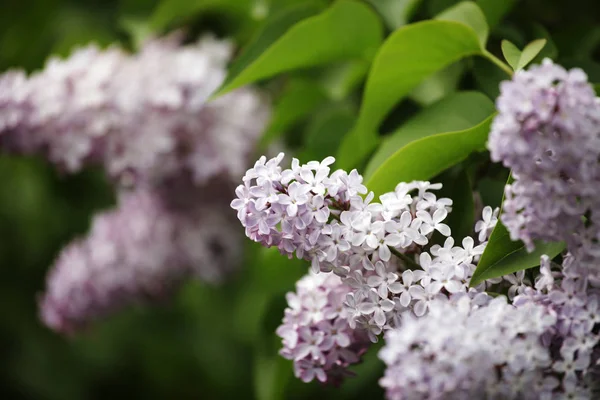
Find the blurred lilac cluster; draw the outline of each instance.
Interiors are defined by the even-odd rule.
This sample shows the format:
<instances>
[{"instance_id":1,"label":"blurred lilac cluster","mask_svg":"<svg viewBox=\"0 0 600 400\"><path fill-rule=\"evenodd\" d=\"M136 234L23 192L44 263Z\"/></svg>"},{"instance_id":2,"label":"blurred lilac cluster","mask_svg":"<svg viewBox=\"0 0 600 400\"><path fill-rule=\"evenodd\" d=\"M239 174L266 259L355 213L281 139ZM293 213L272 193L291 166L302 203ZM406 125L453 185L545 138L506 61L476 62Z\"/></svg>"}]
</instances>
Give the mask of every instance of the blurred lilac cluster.
<instances>
[{"instance_id":1,"label":"blurred lilac cluster","mask_svg":"<svg viewBox=\"0 0 600 400\"><path fill-rule=\"evenodd\" d=\"M43 321L57 331L70 332L129 304L165 296L186 278L194 276L213 282L220 281L239 261L241 239L234 228L235 218L222 208L234 187L233 178L243 173L250 153L268 118L268 108L263 98L252 89L241 89L209 102L209 97L223 82L232 47L228 42L206 37L194 44L182 46L180 37L176 34L147 42L138 54L129 54L117 47L101 50L93 45L77 50L67 59L50 58L44 69L27 77L22 71L10 71L0 77L0 142L4 150L12 153L42 155L66 173L74 173L89 165L101 166L115 185L119 195L117 208L95 216L88 236L74 241L61 252L49 276L47 290L40 304Z\"/></svg>"},{"instance_id":2,"label":"blurred lilac cluster","mask_svg":"<svg viewBox=\"0 0 600 400\"><path fill-rule=\"evenodd\" d=\"M195 183L202 184L212 177L221 174L236 178L244 172L249 153L265 122L268 111L258 94L251 89L242 89L209 102L208 98L223 82L231 49L230 43L206 37L195 44L181 47L177 34L166 38L147 42L138 54L128 54L115 46L104 51L94 46L78 49L66 60L51 57L44 69L27 77L20 71L9 72L0 77L0 136L3 148L13 152L29 154L43 154L52 162L68 172L76 172L86 165L100 164L116 182L128 185L160 185L163 181L183 174L190 175Z\"/></svg>"},{"instance_id":3,"label":"blurred lilac cluster","mask_svg":"<svg viewBox=\"0 0 600 400\"><path fill-rule=\"evenodd\" d=\"M531 250L534 245L532 240L567 241L572 252L579 246L585 252L598 252L597 245L600 233L600 166L600 103L584 72L579 69L566 70L546 59L541 65L532 67L527 71L517 71L512 80L501 83L501 96L497 100L498 115L494 121L488 144L493 161L499 161L512 170L514 182L507 186L502 218L513 240L522 239Z\"/></svg>"}]
</instances>

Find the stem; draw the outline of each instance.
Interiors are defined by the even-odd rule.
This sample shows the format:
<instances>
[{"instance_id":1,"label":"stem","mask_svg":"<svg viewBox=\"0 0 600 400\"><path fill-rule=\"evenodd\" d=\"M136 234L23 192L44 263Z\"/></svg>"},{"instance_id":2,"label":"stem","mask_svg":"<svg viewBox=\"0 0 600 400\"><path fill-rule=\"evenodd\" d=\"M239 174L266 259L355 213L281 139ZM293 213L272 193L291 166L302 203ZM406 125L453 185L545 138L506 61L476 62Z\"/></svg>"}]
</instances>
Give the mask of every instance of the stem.
<instances>
[{"instance_id":1,"label":"stem","mask_svg":"<svg viewBox=\"0 0 600 400\"><path fill-rule=\"evenodd\" d=\"M421 266L418 264L412 259L404 254L400 252L396 249L390 246L388 246L392 254L393 254L399 258L403 261L408 265L414 268L410 268L412 269L421 269Z\"/></svg>"},{"instance_id":2,"label":"stem","mask_svg":"<svg viewBox=\"0 0 600 400\"><path fill-rule=\"evenodd\" d=\"M510 76L512 77L513 73L513 71L510 66L509 66L491 53L486 50L483 52L483 56L493 63L501 69Z\"/></svg>"}]
</instances>

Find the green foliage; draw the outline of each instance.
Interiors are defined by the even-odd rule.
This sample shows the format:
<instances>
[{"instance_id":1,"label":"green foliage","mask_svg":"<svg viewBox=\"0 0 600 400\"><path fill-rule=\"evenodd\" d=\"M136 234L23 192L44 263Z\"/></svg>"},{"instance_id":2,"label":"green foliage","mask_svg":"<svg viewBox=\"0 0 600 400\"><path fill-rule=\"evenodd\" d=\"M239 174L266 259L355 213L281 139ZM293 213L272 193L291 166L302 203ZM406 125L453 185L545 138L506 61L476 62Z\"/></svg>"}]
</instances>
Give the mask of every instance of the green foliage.
<instances>
[{"instance_id":1,"label":"green foliage","mask_svg":"<svg viewBox=\"0 0 600 400\"><path fill-rule=\"evenodd\" d=\"M546 44L546 39L538 39L530 43L521 51L512 43L506 40L502 40L502 49L504 57L510 66L516 71L525 67L539 54Z\"/></svg>"},{"instance_id":2,"label":"green foliage","mask_svg":"<svg viewBox=\"0 0 600 400\"><path fill-rule=\"evenodd\" d=\"M484 280L499 277L525 269L531 268L540 265L540 258L544 253L552 259L566 248L564 243L550 243L536 242L535 248L532 252L528 252L523 243L519 241L512 241L506 228L499 220L493 231L485 250L478 263L476 270L471 278L470 285L475 286Z\"/></svg>"},{"instance_id":3,"label":"green foliage","mask_svg":"<svg viewBox=\"0 0 600 400\"><path fill-rule=\"evenodd\" d=\"M355 120L355 116L352 109L346 106L341 105L336 107L331 107L320 112L311 120L305 135L305 140L304 149L300 154L300 159L304 161L317 160L323 159L330 155L335 153L344 136L351 128Z\"/></svg>"},{"instance_id":4,"label":"green foliage","mask_svg":"<svg viewBox=\"0 0 600 400\"><path fill-rule=\"evenodd\" d=\"M179 23L194 16L206 11L219 10L226 13L235 15L238 14L249 14L253 3L251 0L162 0L153 12L148 22L151 30L156 31L162 31L175 23Z\"/></svg>"},{"instance_id":5,"label":"green foliage","mask_svg":"<svg viewBox=\"0 0 600 400\"><path fill-rule=\"evenodd\" d=\"M432 135L412 142L398 150L381 165L367 181L367 187L377 195L393 190L398 182L408 182L414 180L428 180L447 169L467 158L471 153L485 149L485 145L493 117L491 116L472 128L460 131Z\"/></svg>"},{"instance_id":6,"label":"green foliage","mask_svg":"<svg viewBox=\"0 0 600 400\"><path fill-rule=\"evenodd\" d=\"M552 259L566 248L564 243L553 243L535 242L535 249L529 253L521 241L514 241L511 239L508 231L499 219L493 230L485 249L471 278L470 285L473 287L484 280L502 276L525 269L531 268L539 265L541 255L546 254ZM507 184L513 181L512 176L508 177Z\"/></svg>"},{"instance_id":7,"label":"green foliage","mask_svg":"<svg viewBox=\"0 0 600 400\"><path fill-rule=\"evenodd\" d=\"M353 131L346 137L337 157L341 167L347 168L355 165L373 150L377 143L377 128L385 116L397 102L405 96L425 78L437 71L466 56L481 53L481 47L474 31L464 24L448 21L425 21L401 28L389 37L378 52L368 77L358 121Z\"/></svg>"},{"instance_id":8,"label":"green foliage","mask_svg":"<svg viewBox=\"0 0 600 400\"><path fill-rule=\"evenodd\" d=\"M489 33L489 30L484 13L482 11L474 2L462 2L445 10L436 17L436 19L460 22L472 28L476 34L483 49L485 47Z\"/></svg>"},{"instance_id":9,"label":"green foliage","mask_svg":"<svg viewBox=\"0 0 600 400\"><path fill-rule=\"evenodd\" d=\"M406 25L415 13L417 9L422 2L422 0L367 0L378 11L388 27L391 29L396 29L404 25Z\"/></svg>"},{"instance_id":10,"label":"green foliage","mask_svg":"<svg viewBox=\"0 0 600 400\"><path fill-rule=\"evenodd\" d=\"M243 53L241 59L235 62L229 75L218 94L223 94L233 89L280 73L299 68L304 68L345 59L359 59L370 60L382 39L382 25L376 15L364 4L351 0L343 0L336 3L321 14L304 20L293 26L282 36L278 29L269 30L270 35L277 31L277 36L270 36L268 41L261 35L253 45L260 48L251 47ZM276 38L264 51L260 51L266 42ZM360 26L360 30L350 28Z\"/></svg>"},{"instance_id":11,"label":"green foliage","mask_svg":"<svg viewBox=\"0 0 600 400\"><path fill-rule=\"evenodd\" d=\"M500 1L494 0L476 0L477 3L482 10L485 15L488 25L492 28L498 25L507 13L510 12L518 0L504 0Z\"/></svg>"},{"instance_id":12,"label":"green foliage","mask_svg":"<svg viewBox=\"0 0 600 400\"><path fill-rule=\"evenodd\" d=\"M473 189L471 180L465 168L458 166L447 171L436 178L435 181L443 184L442 189L438 192L438 196L452 199L453 203L451 212L445 221L451 227L452 235L458 243L464 238L471 235L473 229L475 217L475 208L473 196Z\"/></svg>"},{"instance_id":13,"label":"green foliage","mask_svg":"<svg viewBox=\"0 0 600 400\"><path fill-rule=\"evenodd\" d=\"M290 81L274 106L270 123L267 129L261 139L261 147L264 147L292 126L296 122L309 114L326 101L326 96L321 86L311 80L299 78Z\"/></svg>"},{"instance_id":14,"label":"green foliage","mask_svg":"<svg viewBox=\"0 0 600 400\"><path fill-rule=\"evenodd\" d=\"M369 179L378 167L382 165L392 154L411 142L431 135L467 129L480 123L491 115L495 109L493 103L486 97L478 92L461 92L450 95L418 113L383 140L378 150L370 159L364 173L365 178Z\"/></svg>"}]
</instances>

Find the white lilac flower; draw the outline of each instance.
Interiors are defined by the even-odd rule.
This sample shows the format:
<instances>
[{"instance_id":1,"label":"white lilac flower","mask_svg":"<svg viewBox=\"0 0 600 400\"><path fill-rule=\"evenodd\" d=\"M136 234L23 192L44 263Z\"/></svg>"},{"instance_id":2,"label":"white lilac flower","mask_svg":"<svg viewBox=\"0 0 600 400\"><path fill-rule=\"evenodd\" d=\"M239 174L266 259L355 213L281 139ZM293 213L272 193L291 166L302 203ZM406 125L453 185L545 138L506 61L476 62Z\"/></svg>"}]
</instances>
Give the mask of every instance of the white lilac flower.
<instances>
[{"instance_id":1,"label":"white lilac flower","mask_svg":"<svg viewBox=\"0 0 600 400\"><path fill-rule=\"evenodd\" d=\"M485 206L482 211L482 220L477 221L475 228L475 232L478 232L479 234L478 238L480 243L486 241L489 237L498 220L499 207L493 210L490 206Z\"/></svg>"}]
</instances>

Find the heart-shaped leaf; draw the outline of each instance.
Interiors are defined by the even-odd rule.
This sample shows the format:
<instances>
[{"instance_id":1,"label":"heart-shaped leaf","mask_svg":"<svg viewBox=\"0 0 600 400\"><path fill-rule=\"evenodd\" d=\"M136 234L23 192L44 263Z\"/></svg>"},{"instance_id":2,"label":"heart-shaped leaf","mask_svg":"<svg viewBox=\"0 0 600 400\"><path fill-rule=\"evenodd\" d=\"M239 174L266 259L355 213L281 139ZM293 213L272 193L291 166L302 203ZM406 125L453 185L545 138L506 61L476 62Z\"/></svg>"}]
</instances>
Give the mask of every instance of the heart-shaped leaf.
<instances>
[{"instance_id":1,"label":"heart-shaped leaf","mask_svg":"<svg viewBox=\"0 0 600 400\"><path fill-rule=\"evenodd\" d=\"M546 39L539 39L531 42L521 51L513 44L507 40L503 40L501 44L503 54L506 60L515 71L526 67L540 52L546 44Z\"/></svg>"}]
</instances>

